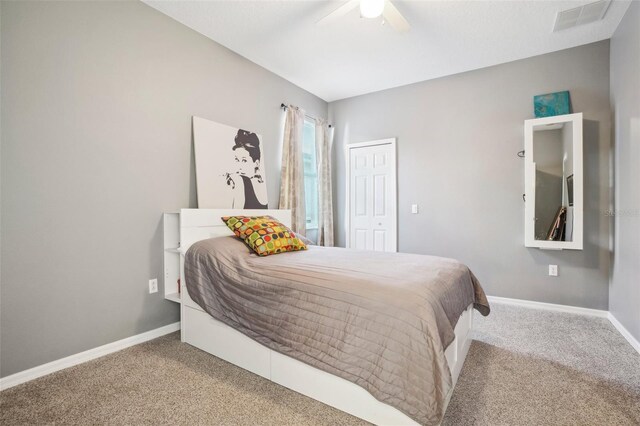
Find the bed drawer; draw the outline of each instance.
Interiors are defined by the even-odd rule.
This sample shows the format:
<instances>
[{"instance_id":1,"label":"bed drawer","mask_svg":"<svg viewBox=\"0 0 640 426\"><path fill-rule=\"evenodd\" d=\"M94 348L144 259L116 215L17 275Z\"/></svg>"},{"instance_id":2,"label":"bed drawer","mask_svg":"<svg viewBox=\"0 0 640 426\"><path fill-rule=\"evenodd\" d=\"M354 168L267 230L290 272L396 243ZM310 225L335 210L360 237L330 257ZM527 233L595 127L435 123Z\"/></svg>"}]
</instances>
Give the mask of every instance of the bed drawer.
<instances>
[{"instance_id":1,"label":"bed drawer","mask_svg":"<svg viewBox=\"0 0 640 426\"><path fill-rule=\"evenodd\" d=\"M198 348L247 370L264 377L270 380L270 350L241 333L212 318L209 314L199 310L184 306L182 314L182 330L184 341Z\"/></svg>"},{"instance_id":2,"label":"bed drawer","mask_svg":"<svg viewBox=\"0 0 640 426\"><path fill-rule=\"evenodd\" d=\"M455 335L454 341L445 349L445 356L451 373L454 387L459 376L470 345L471 340L469 334L472 328L473 320L473 305L470 305L460 316L454 331Z\"/></svg>"}]
</instances>

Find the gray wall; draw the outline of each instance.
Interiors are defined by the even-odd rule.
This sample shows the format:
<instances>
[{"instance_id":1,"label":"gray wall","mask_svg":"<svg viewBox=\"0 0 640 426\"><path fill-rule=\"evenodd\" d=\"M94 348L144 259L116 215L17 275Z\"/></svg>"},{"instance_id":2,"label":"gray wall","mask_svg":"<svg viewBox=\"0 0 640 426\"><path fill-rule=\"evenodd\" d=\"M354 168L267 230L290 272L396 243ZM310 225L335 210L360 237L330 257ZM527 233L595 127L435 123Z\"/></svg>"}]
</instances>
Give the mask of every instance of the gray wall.
<instances>
[{"instance_id":1,"label":"gray wall","mask_svg":"<svg viewBox=\"0 0 640 426\"><path fill-rule=\"evenodd\" d=\"M611 41L611 101L614 119L615 175L615 230L612 275L610 290L610 311L627 329L636 339L640 340L640 193L638 185L640 181L640 3L633 1Z\"/></svg>"},{"instance_id":2,"label":"gray wall","mask_svg":"<svg viewBox=\"0 0 640 426\"><path fill-rule=\"evenodd\" d=\"M281 118L280 102L290 102L306 108L312 115L326 116L327 104L323 101L139 2L3 2L1 22L1 119L2 123L1 194L1 377L179 320L177 304L163 300L162 291L149 296L146 282L153 277L162 278L161 212L196 205L191 135L192 114L262 133L263 137L270 204L278 201Z\"/></svg>"},{"instance_id":3,"label":"gray wall","mask_svg":"<svg viewBox=\"0 0 640 426\"><path fill-rule=\"evenodd\" d=\"M335 127L336 238L340 246L345 243L344 215L345 205L345 162L343 148L348 143L391 137L398 137L399 250L403 252L421 253L457 258L470 266L490 295L500 296L602 309L608 309L609 251L609 221L605 214L610 202L609 175L610 133L609 82L609 41L601 42L488 68L329 103L329 115ZM523 120L533 117L533 95L570 89L574 111L584 113L585 183L585 245L583 251L544 251L524 247L524 202L524 162L515 155L523 146ZM559 277L548 277L548 264L559 264ZM412 202L420 205L420 214L409 214Z\"/></svg>"}]
</instances>

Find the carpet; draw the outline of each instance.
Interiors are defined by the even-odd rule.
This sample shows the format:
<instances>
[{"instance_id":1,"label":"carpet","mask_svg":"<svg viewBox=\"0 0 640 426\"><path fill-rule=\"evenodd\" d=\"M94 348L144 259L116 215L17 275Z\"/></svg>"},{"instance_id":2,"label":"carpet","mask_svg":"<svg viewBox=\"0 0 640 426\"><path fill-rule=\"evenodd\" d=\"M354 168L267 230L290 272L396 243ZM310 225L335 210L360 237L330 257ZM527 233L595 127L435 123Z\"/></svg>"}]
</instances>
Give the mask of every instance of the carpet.
<instances>
[{"instance_id":1,"label":"carpet","mask_svg":"<svg viewBox=\"0 0 640 426\"><path fill-rule=\"evenodd\" d=\"M43 424L86 425L169 425L365 425L363 421L273 383L181 342L177 332L0 392L0 425ZM640 356L605 319L494 304L490 317L475 316L474 340L442 425L640 425Z\"/></svg>"}]
</instances>

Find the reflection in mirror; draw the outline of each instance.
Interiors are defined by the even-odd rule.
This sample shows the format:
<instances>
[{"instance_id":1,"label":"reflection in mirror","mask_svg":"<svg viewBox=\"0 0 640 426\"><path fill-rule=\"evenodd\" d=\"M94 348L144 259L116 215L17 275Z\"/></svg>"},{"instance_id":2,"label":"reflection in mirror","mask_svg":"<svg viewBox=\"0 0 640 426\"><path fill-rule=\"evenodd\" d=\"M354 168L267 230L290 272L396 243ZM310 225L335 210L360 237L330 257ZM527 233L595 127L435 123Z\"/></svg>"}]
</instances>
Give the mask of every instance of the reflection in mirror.
<instances>
[{"instance_id":1,"label":"reflection in mirror","mask_svg":"<svg viewBox=\"0 0 640 426\"><path fill-rule=\"evenodd\" d=\"M572 198L573 154L573 136L571 123L559 123L550 125L533 126L533 160L535 164L535 240L573 241L573 202Z\"/></svg>"}]
</instances>

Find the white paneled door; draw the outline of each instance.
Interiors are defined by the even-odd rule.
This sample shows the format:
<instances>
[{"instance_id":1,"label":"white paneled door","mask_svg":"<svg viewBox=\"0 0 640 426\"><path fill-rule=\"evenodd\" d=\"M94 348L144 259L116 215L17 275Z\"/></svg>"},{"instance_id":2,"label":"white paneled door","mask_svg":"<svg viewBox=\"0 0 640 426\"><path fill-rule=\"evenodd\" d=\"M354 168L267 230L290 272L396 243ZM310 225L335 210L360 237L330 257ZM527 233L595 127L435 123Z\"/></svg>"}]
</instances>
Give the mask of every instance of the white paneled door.
<instances>
[{"instance_id":1,"label":"white paneled door","mask_svg":"<svg viewBox=\"0 0 640 426\"><path fill-rule=\"evenodd\" d=\"M351 248L369 250L393 252L397 251L397 208L396 185L396 148L395 139L381 140L348 145L347 150L348 171L347 190L348 207L347 220L347 246Z\"/></svg>"}]
</instances>

